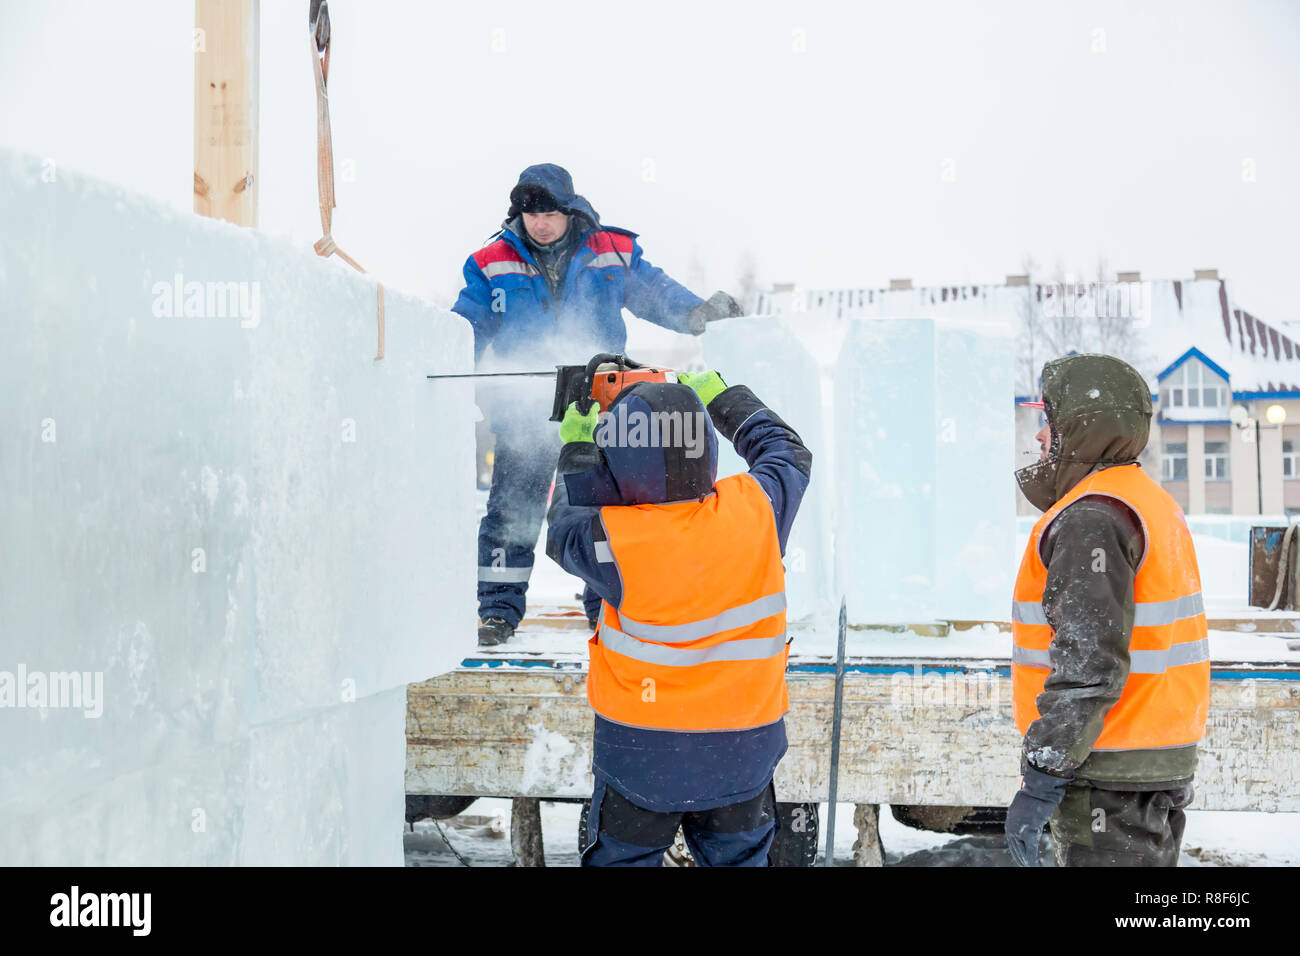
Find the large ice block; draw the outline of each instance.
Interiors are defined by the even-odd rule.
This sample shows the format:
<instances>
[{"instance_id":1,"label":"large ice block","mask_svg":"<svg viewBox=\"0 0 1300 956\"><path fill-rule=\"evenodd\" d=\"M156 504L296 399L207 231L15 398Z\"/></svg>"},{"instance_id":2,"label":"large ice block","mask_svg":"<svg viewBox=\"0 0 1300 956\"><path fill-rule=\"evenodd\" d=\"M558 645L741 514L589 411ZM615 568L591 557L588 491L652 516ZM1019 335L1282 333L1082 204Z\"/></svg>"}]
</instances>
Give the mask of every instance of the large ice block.
<instances>
[{"instance_id":1,"label":"large ice block","mask_svg":"<svg viewBox=\"0 0 1300 956\"><path fill-rule=\"evenodd\" d=\"M796 430L813 455L812 478L791 530L785 556L788 617L794 621L832 612L835 606L831 552L831 468L827 448L821 369L789 325L764 317L746 317L712 323L704 339L704 357L709 367L718 370L728 384L747 384L759 398ZM726 440L720 442L719 477L745 472L749 468Z\"/></svg>"},{"instance_id":2,"label":"large ice block","mask_svg":"<svg viewBox=\"0 0 1300 956\"><path fill-rule=\"evenodd\" d=\"M0 399L0 860L39 863L400 862L405 684L449 669L473 647L475 611L473 401L469 383L425 381L426 373L468 371L473 356L469 328L459 317L388 289L385 358L378 361L374 280L255 232L184 214L63 171L45 182L39 161L0 150L0 307L6 343ZM28 679L95 697L93 708L13 696L20 669ZM201 809L207 830L193 831L191 817Z\"/></svg>"},{"instance_id":3,"label":"large ice block","mask_svg":"<svg viewBox=\"0 0 1300 956\"><path fill-rule=\"evenodd\" d=\"M944 619L1004 619L1015 568L1014 478L1013 352L1009 326L998 323L962 323L910 318L848 320L835 373L836 549L839 586L847 597L850 621L866 623Z\"/></svg>"}]
</instances>

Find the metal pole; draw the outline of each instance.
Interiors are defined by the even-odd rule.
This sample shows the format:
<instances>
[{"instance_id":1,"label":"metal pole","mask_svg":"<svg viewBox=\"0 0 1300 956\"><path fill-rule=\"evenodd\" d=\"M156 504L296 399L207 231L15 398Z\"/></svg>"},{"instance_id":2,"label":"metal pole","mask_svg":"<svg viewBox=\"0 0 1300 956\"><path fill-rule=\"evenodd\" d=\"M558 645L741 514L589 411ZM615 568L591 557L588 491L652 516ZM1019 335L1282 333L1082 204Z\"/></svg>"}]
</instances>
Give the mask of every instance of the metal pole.
<instances>
[{"instance_id":1,"label":"metal pole","mask_svg":"<svg viewBox=\"0 0 1300 956\"><path fill-rule=\"evenodd\" d=\"M1259 514L1263 514L1262 503L1262 471L1260 441L1261 432L1261 428L1258 416L1255 417L1255 439L1257 455L1257 484L1258 496L1257 501Z\"/></svg>"},{"instance_id":2,"label":"metal pole","mask_svg":"<svg viewBox=\"0 0 1300 956\"><path fill-rule=\"evenodd\" d=\"M834 842L841 729L846 640L846 603L842 596L838 622L838 637L834 693L832 739L828 802L827 834L824 866L832 866L834 857Z\"/></svg>"}]
</instances>

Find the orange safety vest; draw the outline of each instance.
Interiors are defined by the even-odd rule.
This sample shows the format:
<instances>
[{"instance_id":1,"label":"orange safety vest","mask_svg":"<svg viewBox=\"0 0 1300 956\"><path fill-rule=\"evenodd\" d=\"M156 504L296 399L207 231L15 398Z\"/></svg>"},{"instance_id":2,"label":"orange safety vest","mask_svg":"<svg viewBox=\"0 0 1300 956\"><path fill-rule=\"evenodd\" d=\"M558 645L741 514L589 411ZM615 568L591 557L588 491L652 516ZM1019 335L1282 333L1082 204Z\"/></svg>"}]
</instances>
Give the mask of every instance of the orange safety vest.
<instances>
[{"instance_id":1,"label":"orange safety vest","mask_svg":"<svg viewBox=\"0 0 1300 956\"><path fill-rule=\"evenodd\" d=\"M1084 478L1038 520L1030 536L1014 589L1013 618L1013 716L1021 735L1038 716L1037 699L1050 672L1049 647L1054 636L1041 604L1048 574L1038 547L1050 524L1068 505L1086 495L1110 496L1126 504L1142 522L1146 546L1134 583L1135 616L1129 646L1131 667L1120 698L1107 714L1093 751L1122 751L1185 746L1202 740L1208 714L1210 669L1206 618L1194 545L1182 509L1137 464L1105 468Z\"/></svg>"},{"instance_id":2,"label":"orange safety vest","mask_svg":"<svg viewBox=\"0 0 1300 956\"><path fill-rule=\"evenodd\" d=\"M624 588L618 609L604 602L597 632L589 642L588 699L596 712L609 720L631 726L670 731L733 731L763 726L781 719L789 708L785 679L787 655L784 574L774 514L769 499L753 476L743 474L721 479L705 499L671 503L605 507L600 510L608 541L595 543L598 559L615 562Z\"/></svg>"}]
</instances>

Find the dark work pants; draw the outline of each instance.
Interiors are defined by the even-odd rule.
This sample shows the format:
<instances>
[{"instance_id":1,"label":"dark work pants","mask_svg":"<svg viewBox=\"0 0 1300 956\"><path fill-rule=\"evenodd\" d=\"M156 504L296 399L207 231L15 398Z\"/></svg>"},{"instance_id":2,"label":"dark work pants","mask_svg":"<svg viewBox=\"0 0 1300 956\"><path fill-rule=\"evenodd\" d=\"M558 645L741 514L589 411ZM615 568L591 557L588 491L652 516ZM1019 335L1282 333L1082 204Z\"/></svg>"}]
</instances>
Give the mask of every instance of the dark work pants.
<instances>
[{"instance_id":1,"label":"dark work pants","mask_svg":"<svg viewBox=\"0 0 1300 956\"><path fill-rule=\"evenodd\" d=\"M768 867L768 854L779 825L774 788L771 783L757 796L746 801L711 810L680 812L656 812L639 807L615 789L597 780L588 819L589 844L584 850L581 860L582 866L661 866L663 855L672 845L679 825L696 864L702 866Z\"/></svg>"},{"instance_id":2,"label":"dark work pants","mask_svg":"<svg viewBox=\"0 0 1300 956\"><path fill-rule=\"evenodd\" d=\"M1170 867L1177 865L1185 823L1184 811L1194 797L1191 780L1184 785L1169 790L1139 791L1110 790L1086 785L1071 785L1051 822L1051 826L1057 866L1083 867L1096 866Z\"/></svg>"},{"instance_id":3,"label":"dark work pants","mask_svg":"<svg viewBox=\"0 0 1300 956\"><path fill-rule=\"evenodd\" d=\"M554 423L542 422L536 426L516 427L496 433L493 472L486 513L480 524L478 542L478 595L480 619L499 617L516 627L525 615L527 589L534 563L534 553L561 444ZM587 587L582 598L588 617L596 617L600 604L599 598Z\"/></svg>"}]
</instances>

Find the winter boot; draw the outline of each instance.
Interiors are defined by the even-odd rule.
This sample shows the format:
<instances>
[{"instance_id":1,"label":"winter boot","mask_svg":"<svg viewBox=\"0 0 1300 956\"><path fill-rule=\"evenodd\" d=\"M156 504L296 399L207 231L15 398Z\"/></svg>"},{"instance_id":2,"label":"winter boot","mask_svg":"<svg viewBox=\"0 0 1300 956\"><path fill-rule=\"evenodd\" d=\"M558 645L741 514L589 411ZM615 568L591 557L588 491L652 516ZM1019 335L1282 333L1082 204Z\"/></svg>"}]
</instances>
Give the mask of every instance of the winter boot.
<instances>
[{"instance_id":1,"label":"winter boot","mask_svg":"<svg viewBox=\"0 0 1300 956\"><path fill-rule=\"evenodd\" d=\"M478 646L495 646L506 642L513 636L515 628L501 617L490 617L481 621L478 630Z\"/></svg>"}]
</instances>

